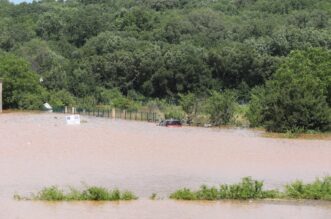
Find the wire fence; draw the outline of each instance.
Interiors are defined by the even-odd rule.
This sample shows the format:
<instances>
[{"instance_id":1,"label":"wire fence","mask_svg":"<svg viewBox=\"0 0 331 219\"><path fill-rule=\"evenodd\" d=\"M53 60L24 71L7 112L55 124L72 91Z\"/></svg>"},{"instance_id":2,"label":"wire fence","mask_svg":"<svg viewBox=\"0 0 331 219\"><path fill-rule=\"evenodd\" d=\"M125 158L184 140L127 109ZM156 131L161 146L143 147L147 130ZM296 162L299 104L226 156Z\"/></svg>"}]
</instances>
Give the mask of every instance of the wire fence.
<instances>
[{"instance_id":1,"label":"wire fence","mask_svg":"<svg viewBox=\"0 0 331 219\"><path fill-rule=\"evenodd\" d=\"M134 112L123 110L112 108L114 109L94 109L92 110L82 109L71 107L65 107L63 108L59 108L53 109L53 112L68 114L77 114L81 115L99 117L103 118L118 119L131 120L142 121L155 122L159 122L161 119L157 112L142 112L136 111Z\"/></svg>"}]
</instances>

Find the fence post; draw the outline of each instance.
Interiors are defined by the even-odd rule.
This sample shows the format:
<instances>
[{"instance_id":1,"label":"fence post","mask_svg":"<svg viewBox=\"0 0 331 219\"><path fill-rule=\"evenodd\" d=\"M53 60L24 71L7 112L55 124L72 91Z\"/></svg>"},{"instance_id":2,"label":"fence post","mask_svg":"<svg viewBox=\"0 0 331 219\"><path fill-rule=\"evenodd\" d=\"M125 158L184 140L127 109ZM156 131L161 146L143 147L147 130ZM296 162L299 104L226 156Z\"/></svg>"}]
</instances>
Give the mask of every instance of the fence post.
<instances>
[{"instance_id":1,"label":"fence post","mask_svg":"<svg viewBox=\"0 0 331 219\"><path fill-rule=\"evenodd\" d=\"M112 108L112 118L115 119L116 119L116 112L115 108Z\"/></svg>"}]
</instances>

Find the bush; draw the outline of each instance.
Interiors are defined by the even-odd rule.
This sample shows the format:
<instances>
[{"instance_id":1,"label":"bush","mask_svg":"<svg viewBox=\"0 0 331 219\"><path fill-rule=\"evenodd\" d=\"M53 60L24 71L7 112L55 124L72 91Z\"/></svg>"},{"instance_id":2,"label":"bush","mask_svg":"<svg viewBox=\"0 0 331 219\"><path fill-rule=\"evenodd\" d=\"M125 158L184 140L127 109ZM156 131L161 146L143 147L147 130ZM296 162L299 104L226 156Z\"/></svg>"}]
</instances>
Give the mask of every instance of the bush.
<instances>
[{"instance_id":1,"label":"bush","mask_svg":"<svg viewBox=\"0 0 331 219\"><path fill-rule=\"evenodd\" d=\"M75 106L76 102L75 98L72 94L65 90L59 90L61 91L56 91L50 92L49 96L49 101L50 105L54 108L62 108L65 106Z\"/></svg>"},{"instance_id":2,"label":"bush","mask_svg":"<svg viewBox=\"0 0 331 219\"><path fill-rule=\"evenodd\" d=\"M35 196L34 197L35 200L52 201L57 201L64 200L65 198L64 192L58 188L54 186L46 188L43 189Z\"/></svg>"},{"instance_id":3,"label":"bush","mask_svg":"<svg viewBox=\"0 0 331 219\"><path fill-rule=\"evenodd\" d=\"M181 107L173 105L168 105L165 109L164 111L165 119L176 119L183 120L185 117L185 113L182 109Z\"/></svg>"},{"instance_id":4,"label":"bush","mask_svg":"<svg viewBox=\"0 0 331 219\"><path fill-rule=\"evenodd\" d=\"M133 200L138 198L131 192L127 191L122 192L117 189L111 190L101 187L94 187L96 186L89 187L82 191L80 191L74 188L70 188L70 191L67 193L55 186L47 187L43 189L36 195L32 195L33 200L52 201L80 201L84 200L95 201L106 201L129 200ZM30 200L31 198L23 198L18 195L13 196L17 199L23 199Z\"/></svg>"},{"instance_id":5,"label":"bush","mask_svg":"<svg viewBox=\"0 0 331 219\"><path fill-rule=\"evenodd\" d=\"M212 124L217 126L221 125L225 125L229 124L234 114L236 107L236 96L234 92L227 90L222 93L217 92L213 91L211 96L207 100L207 104L206 108L207 112L210 116L210 120Z\"/></svg>"},{"instance_id":6,"label":"bush","mask_svg":"<svg viewBox=\"0 0 331 219\"><path fill-rule=\"evenodd\" d=\"M309 184L305 184L301 181L296 181L292 183L285 186L285 193L287 197L295 199L304 199L323 200L327 200L331 201L331 177L326 177L322 179L316 179L313 183Z\"/></svg>"},{"instance_id":7,"label":"bush","mask_svg":"<svg viewBox=\"0 0 331 219\"><path fill-rule=\"evenodd\" d=\"M215 186L210 188L204 185L197 191L192 191L188 189L181 189L170 195L170 199L185 200L211 200L234 199L244 200L249 199L256 199L275 198L280 196L280 193L276 190L263 190L263 182L261 181L254 180L249 177L244 177L240 183L231 185L224 184L220 186L218 190Z\"/></svg>"}]
</instances>

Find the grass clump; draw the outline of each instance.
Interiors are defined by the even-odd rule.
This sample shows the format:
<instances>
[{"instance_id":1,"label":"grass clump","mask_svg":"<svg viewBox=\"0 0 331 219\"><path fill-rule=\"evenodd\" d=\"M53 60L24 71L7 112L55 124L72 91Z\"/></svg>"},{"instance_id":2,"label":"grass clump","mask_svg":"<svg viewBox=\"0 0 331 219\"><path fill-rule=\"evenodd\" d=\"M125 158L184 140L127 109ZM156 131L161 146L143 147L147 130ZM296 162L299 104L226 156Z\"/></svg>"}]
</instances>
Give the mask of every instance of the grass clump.
<instances>
[{"instance_id":1,"label":"grass clump","mask_svg":"<svg viewBox=\"0 0 331 219\"><path fill-rule=\"evenodd\" d=\"M314 182L309 184L305 184L301 181L296 181L292 183L285 186L285 196L289 198L297 199L301 199L322 200L326 200L331 201L331 176L327 176L322 179L317 178Z\"/></svg>"},{"instance_id":2,"label":"grass clump","mask_svg":"<svg viewBox=\"0 0 331 219\"><path fill-rule=\"evenodd\" d=\"M170 195L170 199L185 200L211 200L234 199L243 200L252 199L256 199L275 198L279 197L280 193L276 190L263 190L263 182L261 181L254 180L250 177L244 177L240 183L231 185L223 184L219 188L213 187L201 186L200 190L196 191L192 191L186 188L178 190Z\"/></svg>"},{"instance_id":3,"label":"grass clump","mask_svg":"<svg viewBox=\"0 0 331 219\"><path fill-rule=\"evenodd\" d=\"M33 196L33 199L45 201L60 201L65 199L66 197L63 191L56 187L57 186L53 186L51 187L45 188L41 190L38 194Z\"/></svg>"},{"instance_id":4,"label":"grass clump","mask_svg":"<svg viewBox=\"0 0 331 219\"><path fill-rule=\"evenodd\" d=\"M88 187L82 191L76 189L71 187L68 193L66 193L62 190L55 186L47 187L43 189L35 195L30 198L24 198L16 194L14 198L18 200L30 200L53 201L109 201L130 200L134 200L138 198L131 192L127 191L122 192L117 189L111 190L101 187L91 186L93 187Z\"/></svg>"}]
</instances>

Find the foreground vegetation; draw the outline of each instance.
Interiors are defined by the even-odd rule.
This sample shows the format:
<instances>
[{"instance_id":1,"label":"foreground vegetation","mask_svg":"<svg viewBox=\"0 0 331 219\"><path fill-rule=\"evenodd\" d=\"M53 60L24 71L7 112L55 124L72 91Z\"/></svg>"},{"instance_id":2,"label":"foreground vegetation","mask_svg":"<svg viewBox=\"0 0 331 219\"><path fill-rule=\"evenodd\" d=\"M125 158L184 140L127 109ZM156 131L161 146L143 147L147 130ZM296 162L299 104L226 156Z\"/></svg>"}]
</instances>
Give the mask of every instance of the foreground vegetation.
<instances>
[{"instance_id":1,"label":"foreground vegetation","mask_svg":"<svg viewBox=\"0 0 331 219\"><path fill-rule=\"evenodd\" d=\"M30 197L22 197L18 195L15 195L14 198L20 200L30 200L53 201L109 201L130 200L134 200L138 198L132 193L127 191L122 192L116 189L114 190L109 190L105 188L101 187L89 187L82 191L80 191L74 188L70 188L69 192L65 192L57 187L53 186L51 187L47 187L43 189L38 193L34 194Z\"/></svg>"},{"instance_id":2,"label":"foreground vegetation","mask_svg":"<svg viewBox=\"0 0 331 219\"><path fill-rule=\"evenodd\" d=\"M240 200L263 199L291 199L298 200L302 199L313 200L320 200L331 201L331 177L328 176L321 179L317 178L314 182L305 184L301 181L296 181L284 186L283 191L275 190L265 190L263 181L254 180L250 177L243 178L240 183L230 185L226 184L223 184L218 187L210 187L203 185L198 191L192 191L186 188L178 190L169 196L171 199L180 200ZM65 192L61 189L55 186L43 188L38 194L33 194L29 197L23 197L19 195L14 195L14 198L18 200L30 200L53 201L108 201L131 200L139 199L132 192L126 191L122 192L116 189L112 191L102 187L88 187L81 191L71 187L68 192ZM159 198L157 194L153 193L150 198L152 200L158 200Z\"/></svg>"},{"instance_id":3,"label":"foreground vegetation","mask_svg":"<svg viewBox=\"0 0 331 219\"><path fill-rule=\"evenodd\" d=\"M230 185L225 184L218 187L220 188L203 186L197 191L192 191L186 188L178 190L170 195L170 199L183 200L211 200L236 199L240 200L255 199L299 199L320 200L324 200L331 201L331 177L326 177L322 179L316 179L316 181L310 184L305 184L301 181L297 181L290 184L286 185L283 192L276 190L263 190L263 182L251 179L250 176L242 179L241 183Z\"/></svg>"},{"instance_id":4,"label":"foreground vegetation","mask_svg":"<svg viewBox=\"0 0 331 219\"><path fill-rule=\"evenodd\" d=\"M272 132L323 132L331 129L331 4L329 0L147 0L111 0L107 1L77 0L58 1L54 0L43 0L15 5L7 0L0 0L0 78L4 79L3 104L5 109L39 109L45 101L55 107L72 106L87 109L98 107L115 107L131 111L142 110L160 111L164 116L184 119L190 124L201 125L208 123L215 126L226 125L249 125L255 127L263 127Z\"/></svg>"},{"instance_id":5,"label":"foreground vegetation","mask_svg":"<svg viewBox=\"0 0 331 219\"><path fill-rule=\"evenodd\" d=\"M322 179L316 179L313 183L307 184L306 184L301 181L297 181L292 183L285 186L285 196L286 196L293 199L301 199L322 200L326 200L331 201L331 177L326 177Z\"/></svg>"}]
</instances>

